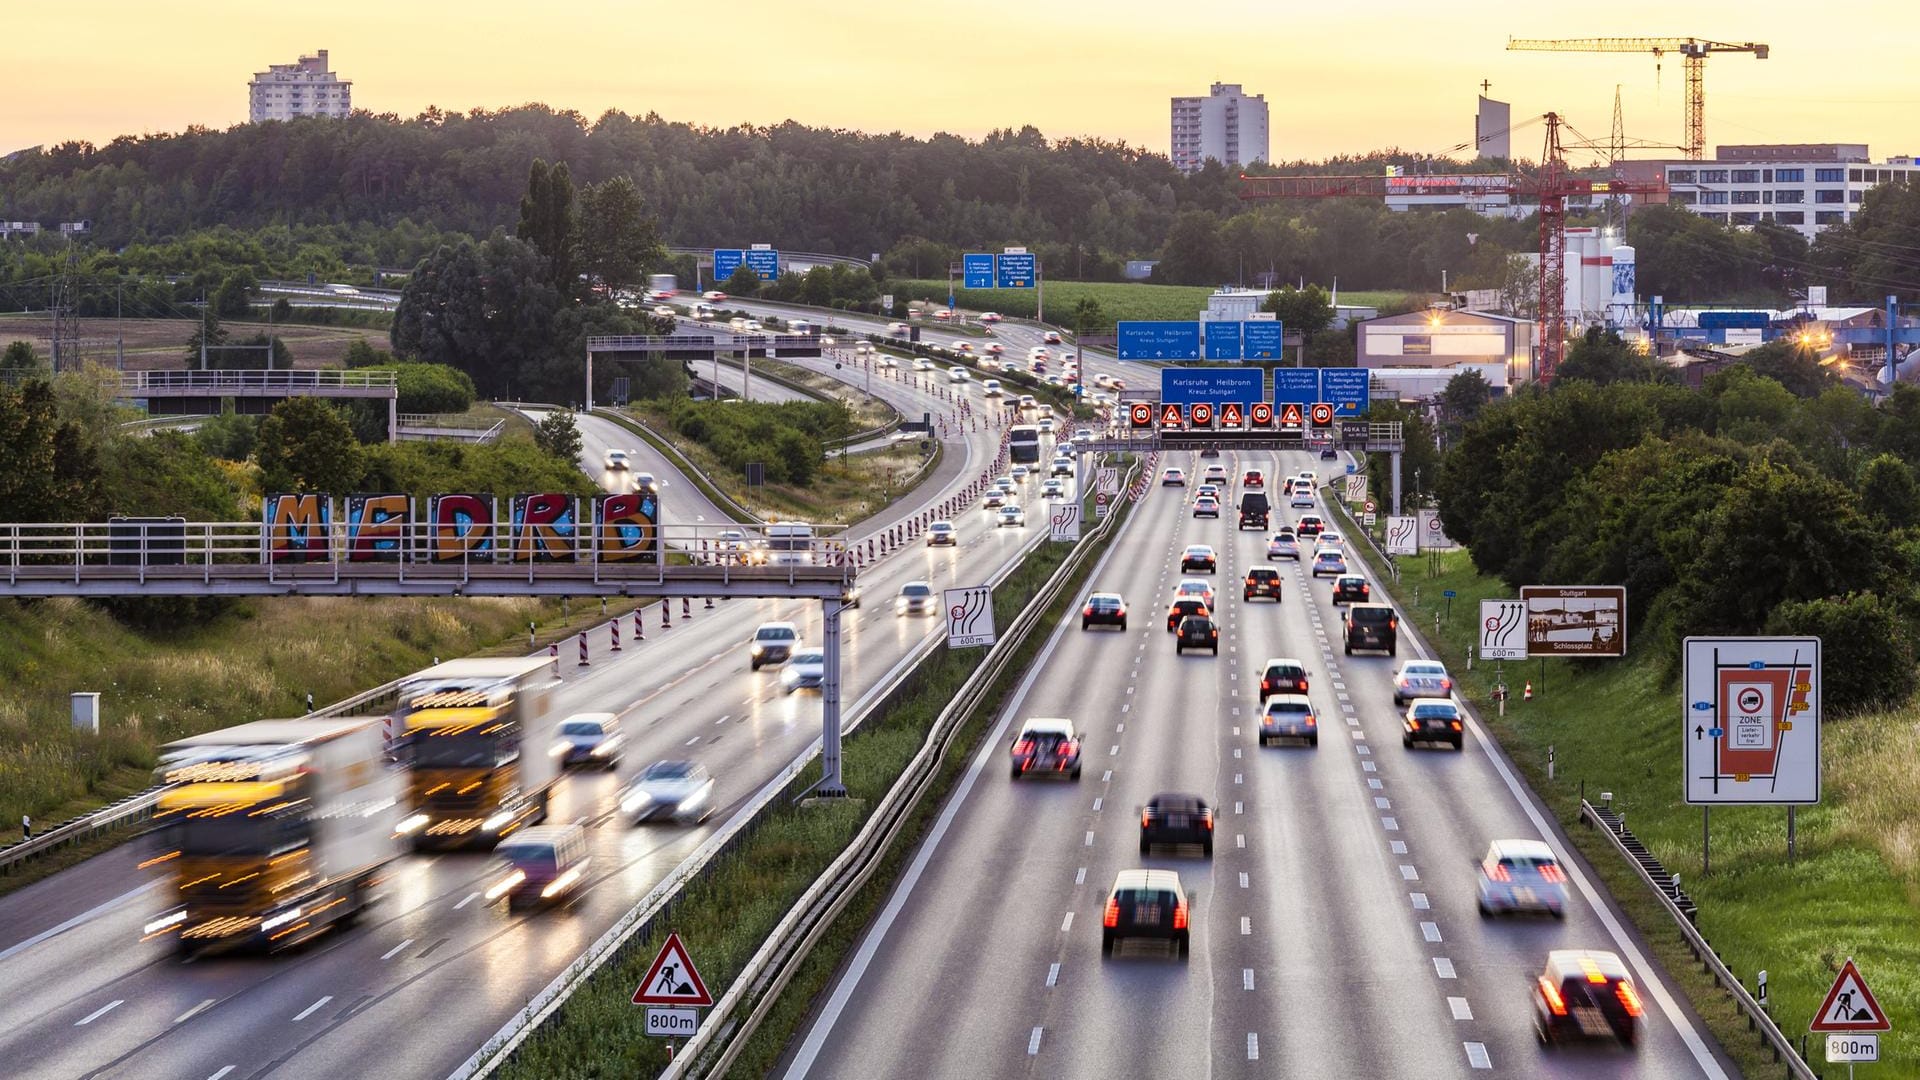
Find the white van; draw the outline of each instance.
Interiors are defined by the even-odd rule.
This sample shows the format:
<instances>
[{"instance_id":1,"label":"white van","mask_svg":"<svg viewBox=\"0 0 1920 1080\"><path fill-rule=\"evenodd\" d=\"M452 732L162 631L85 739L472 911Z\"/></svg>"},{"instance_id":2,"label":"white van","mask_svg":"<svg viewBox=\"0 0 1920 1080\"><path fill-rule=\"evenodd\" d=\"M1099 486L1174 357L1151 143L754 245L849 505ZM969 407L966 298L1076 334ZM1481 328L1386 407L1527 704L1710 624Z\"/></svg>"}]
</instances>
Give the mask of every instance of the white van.
<instances>
[{"instance_id":1,"label":"white van","mask_svg":"<svg viewBox=\"0 0 1920 1080\"><path fill-rule=\"evenodd\" d=\"M799 565L812 565L815 561L814 553L815 529L811 524L796 522L767 524L762 531L766 564L778 566Z\"/></svg>"},{"instance_id":2,"label":"white van","mask_svg":"<svg viewBox=\"0 0 1920 1080\"><path fill-rule=\"evenodd\" d=\"M990 379L983 382L981 388L982 395L988 397L999 397L1002 393L1002 386L999 381Z\"/></svg>"}]
</instances>

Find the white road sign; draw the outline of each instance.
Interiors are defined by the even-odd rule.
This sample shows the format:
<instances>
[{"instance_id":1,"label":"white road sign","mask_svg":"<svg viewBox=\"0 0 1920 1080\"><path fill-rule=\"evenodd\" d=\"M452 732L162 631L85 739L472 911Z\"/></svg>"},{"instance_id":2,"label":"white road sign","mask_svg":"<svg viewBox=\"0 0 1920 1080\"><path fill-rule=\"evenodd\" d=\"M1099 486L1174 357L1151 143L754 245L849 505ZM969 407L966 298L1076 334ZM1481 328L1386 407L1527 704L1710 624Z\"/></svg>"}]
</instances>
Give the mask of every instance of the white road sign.
<instances>
[{"instance_id":1,"label":"white road sign","mask_svg":"<svg viewBox=\"0 0 1920 1080\"><path fill-rule=\"evenodd\" d=\"M1685 798L1691 804L1811 805L1819 803L1821 792L1821 643L1819 638L1689 637L1684 641L1682 694Z\"/></svg>"},{"instance_id":2,"label":"white road sign","mask_svg":"<svg viewBox=\"0 0 1920 1080\"><path fill-rule=\"evenodd\" d=\"M1420 522L1419 531L1421 548L1431 550L1450 550L1458 546L1445 534L1438 509L1421 509L1416 512Z\"/></svg>"},{"instance_id":3,"label":"white road sign","mask_svg":"<svg viewBox=\"0 0 1920 1080\"><path fill-rule=\"evenodd\" d=\"M1879 1058L1878 1034L1831 1034L1826 1037L1826 1059L1828 1063L1854 1063L1877 1062Z\"/></svg>"},{"instance_id":4,"label":"white road sign","mask_svg":"<svg viewBox=\"0 0 1920 1080\"><path fill-rule=\"evenodd\" d=\"M699 1010L688 1008L663 1008L651 1007L647 1009L645 1034L652 1037L687 1038L697 1033L699 1026Z\"/></svg>"},{"instance_id":5,"label":"white road sign","mask_svg":"<svg viewBox=\"0 0 1920 1080\"><path fill-rule=\"evenodd\" d=\"M1523 601L1506 599L1483 599L1480 603L1480 628L1478 655L1482 660L1522 660L1527 658L1528 650L1525 605Z\"/></svg>"},{"instance_id":6,"label":"white road sign","mask_svg":"<svg viewBox=\"0 0 1920 1080\"><path fill-rule=\"evenodd\" d=\"M1118 469L1113 467L1101 467L1096 472L1095 488L1096 492L1103 493L1111 497L1118 496L1120 489L1120 474Z\"/></svg>"},{"instance_id":7,"label":"white road sign","mask_svg":"<svg viewBox=\"0 0 1920 1080\"><path fill-rule=\"evenodd\" d=\"M1049 506L1050 540L1057 542L1075 542L1080 538L1081 504L1076 501L1054 503Z\"/></svg>"},{"instance_id":8,"label":"white road sign","mask_svg":"<svg viewBox=\"0 0 1920 1080\"><path fill-rule=\"evenodd\" d=\"M966 648L992 645L996 639L991 590L986 586L944 589L944 601L947 614L948 648Z\"/></svg>"},{"instance_id":9,"label":"white road sign","mask_svg":"<svg viewBox=\"0 0 1920 1080\"><path fill-rule=\"evenodd\" d=\"M1387 520L1386 538L1388 555L1417 555L1419 548L1419 535L1418 518L1411 516L1390 516Z\"/></svg>"},{"instance_id":10,"label":"white road sign","mask_svg":"<svg viewBox=\"0 0 1920 1080\"><path fill-rule=\"evenodd\" d=\"M1349 504L1358 504L1366 500L1368 483L1366 475L1358 474L1345 476L1345 484L1344 497Z\"/></svg>"}]
</instances>

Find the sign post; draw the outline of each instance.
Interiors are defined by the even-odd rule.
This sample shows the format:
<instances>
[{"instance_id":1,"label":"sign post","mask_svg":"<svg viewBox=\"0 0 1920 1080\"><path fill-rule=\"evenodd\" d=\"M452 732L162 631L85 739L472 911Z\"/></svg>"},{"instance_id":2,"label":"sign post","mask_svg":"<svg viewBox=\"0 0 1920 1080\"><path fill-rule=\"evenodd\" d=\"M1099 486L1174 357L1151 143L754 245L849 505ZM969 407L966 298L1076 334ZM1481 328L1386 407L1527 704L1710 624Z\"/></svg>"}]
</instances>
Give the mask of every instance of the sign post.
<instances>
[{"instance_id":1,"label":"sign post","mask_svg":"<svg viewBox=\"0 0 1920 1080\"><path fill-rule=\"evenodd\" d=\"M700 1018L698 1009L712 1006L715 1002L698 973L677 933L672 931L632 997L632 1004L648 1006L645 1034L656 1037L687 1038L698 1032Z\"/></svg>"},{"instance_id":2,"label":"sign post","mask_svg":"<svg viewBox=\"0 0 1920 1080\"><path fill-rule=\"evenodd\" d=\"M1826 1035L1826 1060L1830 1063L1848 1063L1848 1076L1853 1076L1853 1064L1857 1062L1877 1062L1879 1058L1878 1033L1891 1031L1890 1020L1868 987L1852 958L1848 956L1810 1025L1810 1032Z\"/></svg>"}]
</instances>

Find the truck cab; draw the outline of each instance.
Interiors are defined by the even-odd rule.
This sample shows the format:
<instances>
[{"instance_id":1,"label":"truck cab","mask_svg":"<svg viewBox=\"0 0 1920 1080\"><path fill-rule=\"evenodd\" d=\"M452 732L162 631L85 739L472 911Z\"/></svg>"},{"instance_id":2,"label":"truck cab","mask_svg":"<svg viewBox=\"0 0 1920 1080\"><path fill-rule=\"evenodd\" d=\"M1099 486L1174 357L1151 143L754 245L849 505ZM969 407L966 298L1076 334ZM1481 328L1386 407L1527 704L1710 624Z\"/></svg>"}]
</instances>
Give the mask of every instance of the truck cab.
<instances>
[{"instance_id":1,"label":"truck cab","mask_svg":"<svg viewBox=\"0 0 1920 1080\"><path fill-rule=\"evenodd\" d=\"M399 830L417 849L435 847L489 848L515 830L545 820L549 796L558 776L558 759L527 742L536 734L529 728L544 721L551 680L549 661L541 657L456 660L427 669L403 683L395 719L396 757L408 771L410 813L400 821Z\"/></svg>"}]
</instances>

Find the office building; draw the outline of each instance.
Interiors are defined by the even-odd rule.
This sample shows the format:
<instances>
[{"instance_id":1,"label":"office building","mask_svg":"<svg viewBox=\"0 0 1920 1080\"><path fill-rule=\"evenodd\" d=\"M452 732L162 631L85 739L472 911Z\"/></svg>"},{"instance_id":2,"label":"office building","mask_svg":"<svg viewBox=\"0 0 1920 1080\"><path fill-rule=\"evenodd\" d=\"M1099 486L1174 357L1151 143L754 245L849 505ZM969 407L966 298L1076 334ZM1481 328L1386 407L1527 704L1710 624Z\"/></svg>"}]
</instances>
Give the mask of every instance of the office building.
<instances>
[{"instance_id":1,"label":"office building","mask_svg":"<svg viewBox=\"0 0 1920 1080\"><path fill-rule=\"evenodd\" d=\"M1810 238L1825 228L1850 221L1870 188L1883 183L1912 183L1920 168L1909 155L1874 163L1865 144L1825 144L1726 145L1718 147L1713 161L1665 160L1623 162L1620 167L1627 178L1645 180L1665 179L1670 190L1665 201L1722 224L1753 225L1765 220L1790 227ZM1642 198L1650 202L1662 201L1655 196Z\"/></svg>"},{"instance_id":2,"label":"office building","mask_svg":"<svg viewBox=\"0 0 1920 1080\"><path fill-rule=\"evenodd\" d=\"M303 116L322 116L345 118L351 114L351 80L341 80L328 66L328 51L323 49L312 56L303 56L294 64L271 64L268 71L256 73L249 84L249 112L251 121L288 120Z\"/></svg>"},{"instance_id":3,"label":"office building","mask_svg":"<svg viewBox=\"0 0 1920 1080\"><path fill-rule=\"evenodd\" d=\"M1475 118L1475 133L1478 156L1496 159L1509 159L1511 155L1511 107L1509 103L1491 99L1483 95L1478 97L1478 106Z\"/></svg>"},{"instance_id":4,"label":"office building","mask_svg":"<svg viewBox=\"0 0 1920 1080\"><path fill-rule=\"evenodd\" d=\"M1171 106L1171 158L1176 167L1186 173L1198 172L1210 158L1234 169L1269 160L1268 107L1262 95L1246 95L1239 84L1214 83L1207 97L1175 97Z\"/></svg>"}]
</instances>

